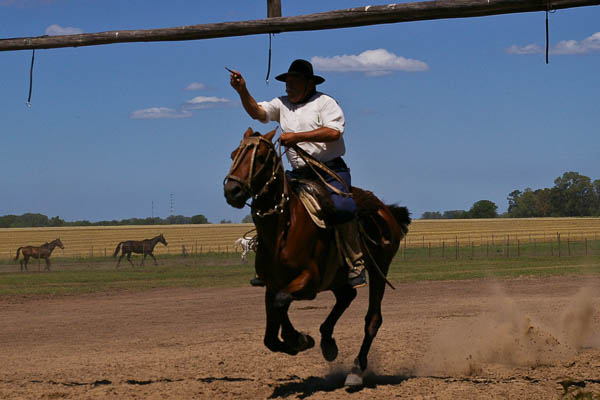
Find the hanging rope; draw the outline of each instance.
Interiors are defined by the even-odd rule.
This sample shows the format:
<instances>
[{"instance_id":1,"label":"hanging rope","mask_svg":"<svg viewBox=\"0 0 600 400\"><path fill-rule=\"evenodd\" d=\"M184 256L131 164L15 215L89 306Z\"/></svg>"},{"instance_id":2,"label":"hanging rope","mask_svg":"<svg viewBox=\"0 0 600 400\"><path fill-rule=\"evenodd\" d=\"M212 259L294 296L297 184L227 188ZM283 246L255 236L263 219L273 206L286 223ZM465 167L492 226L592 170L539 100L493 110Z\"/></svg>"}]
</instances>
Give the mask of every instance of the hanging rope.
<instances>
[{"instance_id":1,"label":"hanging rope","mask_svg":"<svg viewBox=\"0 0 600 400\"><path fill-rule=\"evenodd\" d=\"M547 1L547 6L545 18L546 39L545 53L546 59L546 64L550 63L549 62L549 13L553 13L557 11L556 10L552 10L550 6L550 1Z\"/></svg>"},{"instance_id":2,"label":"hanging rope","mask_svg":"<svg viewBox=\"0 0 600 400\"><path fill-rule=\"evenodd\" d=\"M549 62L549 55L548 57L549 51L549 19L548 17L549 11L547 8L546 13L545 25L546 29L546 45L545 49L546 63L547 65Z\"/></svg>"},{"instance_id":3,"label":"hanging rope","mask_svg":"<svg viewBox=\"0 0 600 400\"><path fill-rule=\"evenodd\" d=\"M30 70L30 78L29 91L28 98L26 104L29 107L31 107L32 86L33 82L33 71L35 56L35 49L33 49Z\"/></svg>"},{"instance_id":4,"label":"hanging rope","mask_svg":"<svg viewBox=\"0 0 600 400\"><path fill-rule=\"evenodd\" d=\"M272 43L272 33L269 33L269 41L268 60L268 68L266 78L266 83L268 86L269 82L269 78L271 69L271 63Z\"/></svg>"}]
</instances>

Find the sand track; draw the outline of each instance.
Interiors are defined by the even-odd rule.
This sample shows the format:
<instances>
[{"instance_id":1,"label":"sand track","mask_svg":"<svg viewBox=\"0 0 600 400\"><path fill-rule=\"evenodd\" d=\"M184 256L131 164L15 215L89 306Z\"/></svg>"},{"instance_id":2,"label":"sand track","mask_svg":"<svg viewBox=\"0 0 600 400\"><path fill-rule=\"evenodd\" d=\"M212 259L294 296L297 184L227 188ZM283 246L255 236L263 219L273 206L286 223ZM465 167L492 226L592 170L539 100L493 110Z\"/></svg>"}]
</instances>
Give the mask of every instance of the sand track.
<instances>
[{"instance_id":1,"label":"sand track","mask_svg":"<svg viewBox=\"0 0 600 400\"><path fill-rule=\"evenodd\" d=\"M162 289L139 293L118 293L52 298L0 298L0 399L102 399L283 398L338 399L357 398L524 399L560 399L564 390L561 381L573 380L572 388L600 395L600 275L583 277L531 278L496 281L481 280L407 283L397 284L397 291L388 290L384 299L384 322L372 350L364 388L350 393L342 384L360 345L368 292L364 288L336 328L335 335L341 354L334 363L326 363L317 347L295 357L271 353L261 344L264 330L263 290L254 288L212 289ZM333 303L333 295L324 292L315 301L293 303L291 317L297 328L318 338L318 329Z\"/></svg>"}]
</instances>

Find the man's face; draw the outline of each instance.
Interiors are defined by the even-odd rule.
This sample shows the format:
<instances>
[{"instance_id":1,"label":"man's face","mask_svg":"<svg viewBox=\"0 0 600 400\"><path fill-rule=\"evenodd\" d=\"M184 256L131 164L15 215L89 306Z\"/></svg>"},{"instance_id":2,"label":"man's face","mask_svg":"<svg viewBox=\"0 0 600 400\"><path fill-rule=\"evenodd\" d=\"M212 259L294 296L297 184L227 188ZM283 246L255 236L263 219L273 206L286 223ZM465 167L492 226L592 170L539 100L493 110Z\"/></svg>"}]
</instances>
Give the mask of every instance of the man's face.
<instances>
[{"instance_id":1,"label":"man's face","mask_svg":"<svg viewBox=\"0 0 600 400\"><path fill-rule=\"evenodd\" d=\"M293 103L297 103L304 99L304 97L308 94L310 86L309 80L303 76L293 75L288 75L286 79L286 91L289 100Z\"/></svg>"}]
</instances>

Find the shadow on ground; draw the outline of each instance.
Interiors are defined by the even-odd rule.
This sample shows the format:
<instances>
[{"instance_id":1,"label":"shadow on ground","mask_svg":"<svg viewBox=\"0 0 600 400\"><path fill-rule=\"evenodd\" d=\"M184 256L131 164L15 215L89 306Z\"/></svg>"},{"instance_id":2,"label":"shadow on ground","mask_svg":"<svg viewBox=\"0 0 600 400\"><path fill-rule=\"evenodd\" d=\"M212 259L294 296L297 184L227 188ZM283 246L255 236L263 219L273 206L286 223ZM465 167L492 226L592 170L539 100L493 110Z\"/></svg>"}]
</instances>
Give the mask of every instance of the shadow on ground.
<instances>
[{"instance_id":1,"label":"shadow on ground","mask_svg":"<svg viewBox=\"0 0 600 400\"><path fill-rule=\"evenodd\" d=\"M268 397L272 399L277 398L285 398L291 396L296 396L301 399L307 398L312 395L318 392L332 392L339 389L345 388L344 384L346 376L346 372L336 372L323 377L316 377L312 376L304 379L294 376L285 379L285 383L275 385L274 392ZM364 378L364 385L356 387L349 387L345 389L348 393L358 392L365 388L376 388L377 386L398 385L410 378L409 376L393 375L383 375L367 374Z\"/></svg>"}]
</instances>

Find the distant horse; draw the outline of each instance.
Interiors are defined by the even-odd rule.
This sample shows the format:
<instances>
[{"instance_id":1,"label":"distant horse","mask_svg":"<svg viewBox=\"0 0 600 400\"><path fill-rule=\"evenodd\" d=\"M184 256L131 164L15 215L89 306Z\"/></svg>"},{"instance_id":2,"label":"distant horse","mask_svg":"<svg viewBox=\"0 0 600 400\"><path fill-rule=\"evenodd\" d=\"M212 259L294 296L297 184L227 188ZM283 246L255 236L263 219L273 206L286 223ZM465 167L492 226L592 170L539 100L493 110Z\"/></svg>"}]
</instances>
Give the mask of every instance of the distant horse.
<instances>
[{"instance_id":1,"label":"distant horse","mask_svg":"<svg viewBox=\"0 0 600 400\"><path fill-rule=\"evenodd\" d=\"M241 258L243 263L247 263L247 254L251 251L256 251L257 247L257 240L255 236L250 238L243 236L235 241L234 246L239 246L242 250Z\"/></svg>"},{"instance_id":2,"label":"distant horse","mask_svg":"<svg viewBox=\"0 0 600 400\"><path fill-rule=\"evenodd\" d=\"M275 131L262 135L249 128L244 135L240 145L231 155L233 162L224 182L224 192L227 203L236 208L243 208L248 199L252 197L251 210L257 232L258 244L255 261L255 267L259 278L265 283L266 327L264 343L271 351L295 355L314 346L313 338L296 330L289 319L288 311L292 300L313 300L319 291L332 290L337 300L332 310L320 327L322 354L326 360L332 361L338 356L338 348L333 335L335 324L354 299L358 292L347 283L348 267L344 265L337 250L334 230L317 227L287 180L281 158L272 142ZM381 305L387 280L386 276L391 262L398 249L401 239L406 235L410 221L408 209L394 205L386 205L370 192L353 187L352 194L357 204L365 265L369 274L369 304L365 320L363 341L351 372L347 375L345 384L349 386L362 385L369 350L382 322Z\"/></svg>"},{"instance_id":3,"label":"distant horse","mask_svg":"<svg viewBox=\"0 0 600 400\"><path fill-rule=\"evenodd\" d=\"M153 254L153 250L157 243L159 242L166 246L168 245L162 233L161 234L151 239L145 239L141 241L125 241L118 243L118 244L112 257L116 257L121 249L122 247L122 252L117 263L116 267L118 267L122 258L127 254L127 262L128 260L133 267L134 265L130 259L132 251L134 253L143 254L143 258L140 265L144 265L144 262L147 255L150 255L154 261L155 265L157 265L156 257Z\"/></svg>"},{"instance_id":4,"label":"distant horse","mask_svg":"<svg viewBox=\"0 0 600 400\"><path fill-rule=\"evenodd\" d=\"M28 271L27 265L30 257L37 259L45 259L46 266L44 270L50 271L50 266L51 264L49 259L55 247L57 246L64 250L64 246L59 238L49 243L48 242L38 247L30 246L18 247L15 259L17 261L22 250L23 258L20 262L21 267L20 271Z\"/></svg>"}]
</instances>

